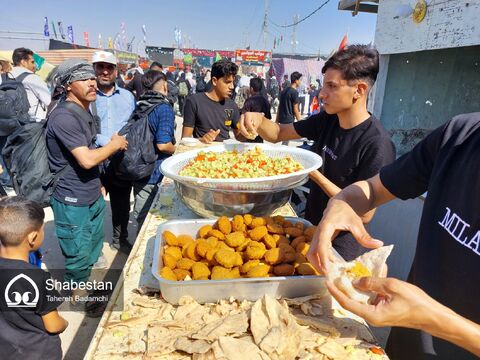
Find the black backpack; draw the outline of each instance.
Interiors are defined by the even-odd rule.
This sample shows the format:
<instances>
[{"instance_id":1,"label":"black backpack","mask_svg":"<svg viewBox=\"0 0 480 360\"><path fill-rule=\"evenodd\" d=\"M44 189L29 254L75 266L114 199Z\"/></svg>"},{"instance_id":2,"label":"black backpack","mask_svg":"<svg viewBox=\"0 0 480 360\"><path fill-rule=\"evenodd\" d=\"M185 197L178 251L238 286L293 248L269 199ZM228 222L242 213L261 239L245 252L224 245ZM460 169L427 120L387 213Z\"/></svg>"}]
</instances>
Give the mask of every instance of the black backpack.
<instances>
[{"instance_id":1,"label":"black backpack","mask_svg":"<svg viewBox=\"0 0 480 360\"><path fill-rule=\"evenodd\" d=\"M2 153L6 165L12 180L13 187L17 195L23 196L38 203L43 207L48 207L50 202L50 198L59 179L68 167L68 165L58 173L54 174L50 171L47 152L46 141L46 131L47 119L40 122L34 122L23 125L13 132L8 138Z\"/></svg>"},{"instance_id":2,"label":"black backpack","mask_svg":"<svg viewBox=\"0 0 480 360\"><path fill-rule=\"evenodd\" d=\"M279 97L279 86L277 82L271 82L270 90L270 94L274 99Z\"/></svg>"},{"instance_id":3,"label":"black backpack","mask_svg":"<svg viewBox=\"0 0 480 360\"><path fill-rule=\"evenodd\" d=\"M39 122L31 122L21 126L10 135L2 152L4 160L12 180L13 186L16 193L38 203L44 207L50 206L50 198L54 191L59 180L70 166L68 164L57 173L53 173L50 169L49 165L46 138L47 119ZM72 103L64 101L58 104L57 107L63 107L68 109L77 116L86 121L90 121L88 112L79 111L79 107Z\"/></svg>"},{"instance_id":4,"label":"black backpack","mask_svg":"<svg viewBox=\"0 0 480 360\"><path fill-rule=\"evenodd\" d=\"M126 151L115 153L109 166L113 166L114 174L123 180L135 181L149 177L154 171L157 158L157 154L154 142L154 138L148 120L148 116L154 109L157 105L148 107L145 111L137 110L133 113L125 126L118 131L119 135L125 135L128 142L128 147ZM170 105L168 102L163 102Z\"/></svg>"},{"instance_id":5,"label":"black backpack","mask_svg":"<svg viewBox=\"0 0 480 360\"><path fill-rule=\"evenodd\" d=\"M205 81L202 77L197 77L196 84L196 93L198 93L205 92L206 90L207 85Z\"/></svg>"},{"instance_id":6,"label":"black backpack","mask_svg":"<svg viewBox=\"0 0 480 360\"><path fill-rule=\"evenodd\" d=\"M6 75L8 74L1 74L2 81L0 85L0 136L7 136L20 126L31 121L28 113L30 106L25 88L22 82L31 73L25 72L15 78L11 78Z\"/></svg>"}]
</instances>

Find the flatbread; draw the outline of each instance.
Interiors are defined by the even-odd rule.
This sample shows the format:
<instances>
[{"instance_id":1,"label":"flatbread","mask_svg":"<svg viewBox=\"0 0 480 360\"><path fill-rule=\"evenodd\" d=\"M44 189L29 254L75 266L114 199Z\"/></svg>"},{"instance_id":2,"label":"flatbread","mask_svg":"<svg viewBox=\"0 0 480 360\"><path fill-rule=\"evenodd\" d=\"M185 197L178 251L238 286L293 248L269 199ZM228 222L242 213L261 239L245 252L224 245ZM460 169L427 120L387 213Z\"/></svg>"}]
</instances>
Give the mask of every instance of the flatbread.
<instances>
[{"instance_id":1,"label":"flatbread","mask_svg":"<svg viewBox=\"0 0 480 360\"><path fill-rule=\"evenodd\" d=\"M362 303L367 303L375 298L375 294L371 292L362 292L352 286L352 281L365 276L369 276L376 277L380 276L383 267L393 248L393 245L389 245L368 252L350 262L343 263L339 262L333 263L328 274L328 279L332 282L343 292L352 299Z\"/></svg>"}]
</instances>

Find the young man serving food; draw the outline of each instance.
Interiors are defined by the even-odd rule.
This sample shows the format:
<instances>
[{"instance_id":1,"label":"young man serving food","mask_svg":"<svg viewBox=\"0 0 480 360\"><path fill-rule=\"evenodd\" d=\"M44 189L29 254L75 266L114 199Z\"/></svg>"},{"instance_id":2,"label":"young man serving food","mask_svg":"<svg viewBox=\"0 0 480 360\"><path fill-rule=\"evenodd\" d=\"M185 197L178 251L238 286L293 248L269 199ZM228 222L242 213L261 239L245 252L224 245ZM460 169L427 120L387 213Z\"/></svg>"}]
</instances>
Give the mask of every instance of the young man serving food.
<instances>
[{"instance_id":1,"label":"young man serving food","mask_svg":"<svg viewBox=\"0 0 480 360\"><path fill-rule=\"evenodd\" d=\"M323 157L323 164L319 171L311 172L310 176L313 181L307 201L305 218L314 224L318 224L329 199L347 186L357 181L367 179L375 174L384 166L395 160L395 149L390 137L379 121L367 111L367 97L377 77L379 65L378 52L365 45L354 45L338 52L328 59L322 70L324 77L324 85L320 93L325 111L298 122L287 124L278 124L267 119L260 113L248 112L240 118L240 132L247 137L259 135L268 142L278 142L306 137L315 141L313 150ZM333 246L345 260L349 261L361 255L366 249L357 243L349 233L341 232L333 242ZM374 209L362 217L365 222L369 222L373 217Z\"/></svg>"}]
</instances>

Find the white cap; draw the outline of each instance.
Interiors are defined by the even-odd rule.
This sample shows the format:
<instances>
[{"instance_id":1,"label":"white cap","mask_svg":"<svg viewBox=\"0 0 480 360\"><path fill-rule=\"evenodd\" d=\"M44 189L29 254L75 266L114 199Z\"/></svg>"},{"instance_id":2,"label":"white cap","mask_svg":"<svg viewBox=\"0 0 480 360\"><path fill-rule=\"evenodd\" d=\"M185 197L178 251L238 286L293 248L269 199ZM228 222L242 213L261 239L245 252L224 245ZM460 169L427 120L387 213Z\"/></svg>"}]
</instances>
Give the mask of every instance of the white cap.
<instances>
[{"instance_id":1,"label":"white cap","mask_svg":"<svg viewBox=\"0 0 480 360\"><path fill-rule=\"evenodd\" d=\"M98 51L93 54L92 61L92 63L97 63L101 62L108 63L115 65L117 65L117 59L113 53L105 51Z\"/></svg>"}]
</instances>

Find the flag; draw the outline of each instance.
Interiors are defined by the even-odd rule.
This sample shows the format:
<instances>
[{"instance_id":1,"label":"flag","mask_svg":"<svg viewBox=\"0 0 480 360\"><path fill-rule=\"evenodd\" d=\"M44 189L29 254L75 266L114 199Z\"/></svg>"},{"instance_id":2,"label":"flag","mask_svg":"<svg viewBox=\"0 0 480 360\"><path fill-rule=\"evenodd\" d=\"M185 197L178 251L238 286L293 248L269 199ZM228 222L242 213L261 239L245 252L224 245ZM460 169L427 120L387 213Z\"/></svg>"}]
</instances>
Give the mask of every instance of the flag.
<instances>
[{"instance_id":1,"label":"flag","mask_svg":"<svg viewBox=\"0 0 480 360\"><path fill-rule=\"evenodd\" d=\"M347 46L347 34L345 34L342 39L338 49L339 51L343 49Z\"/></svg>"},{"instance_id":2,"label":"flag","mask_svg":"<svg viewBox=\"0 0 480 360\"><path fill-rule=\"evenodd\" d=\"M45 37L49 37L50 36L48 24L48 18L46 17L44 17L44 35Z\"/></svg>"},{"instance_id":3,"label":"flag","mask_svg":"<svg viewBox=\"0 0 480 360\"><path fill-rule=\"evenodd\" d=\"M119 46L120 50L126 50L127 44L126 31L126 27L125 22L121 22L120 26L121 34L121 39L119 42Z\"/></svg>"},{"instance_id":4,"label":"flag","mask_svg":"<svg viewBox=\"0 0 480 360\"><path fill-rule=\"evenodd\" d=\"M188 53L184 55L184 59L183 59L185 64L192 64L193 62L193 58L192 54Z\"/></svg>"},{"instance_id":5,"label":"flag","mask_svg":"<svg viewBox=\"0 0 480 360\"><path fill-rule=\"evenodd\" d=\"M215 62L218 61L222 59L222 57L217 51L215 57Z\"/></svg>"},{"instance_id":6,"label":"flag","mask_svg":"<svg viewBox=\"0 0 480 360\"><path fill-rule=\"evenodd\" d=\"M108 40L108 47L109 49L113 49L113 41L111 37L109 37Z\"/></svg>"},{"instance_id":7,"label":"flag","mask_svg":"<svg viewBox=\"0 0 480 360\"><path fill-rule=\"evenodd\" d=\"M146 37L147 33L146 29L146 25L142 25L143 38L143 42L145 43L146 46Z\"/></svg>"},{"instance_id":8,"label":"flag","mask_svg":"<svg viewBox=\"0 0 480 360\"><path fill-rule=\"evenodd\" d=\"M89 40L88 32L84 32L83 34L86 48L87 47L90 47Z\"/></svg>"},{"instance_id":9,"label":"flag","mask_svg":"<svg viewBox=\"0 0 480 360\"><path fill-rule=\"evenodd\" d=\"M70 25L67 27L67 31L68 39L72 44L74 44L74 40L73 27L74 26Z\"/></svg>"},{"instance_id":10,"label":"flag","mask_svg":"<svg viewBox=\"0 0 480 360\"><path fill-rule=\"evenodd\" d=\"M62 40L65 40L66 37L65 36L63 28L62 23L61 21L58 21L58 24L59 30Z\"/></svg>"},{"instance_id":11,"label":"flag","mask_svg":"<svg viewBox=\"0 0 480 360\"><path fill-rule=\"evenodd\" d=\"M101 49L103 48L103 43L101 34L99 34L98 37L98 45L97 47Z\"/></svg>"},{"instance_id":12,"label":"flag","mask_svg":"<svg viewBox=\"0 0 480 360\"><path fill-rule=\"evenodd\" d=\"M54 22L52 20L51 22L52 28L54 32L55 39L59 38L57 36L57 34Z\"/></svg>"},{"instance_id":13,"label":"flag","mask_svg":"<svg viewBox=\"0 0 480 360\"><path fill-rule=\"evenodd\" d=\"M33 57L36 67L36 69L37 71L41 69L45 61L45 59L37 54L35 53L34 52Z\"/></svg>"}]
</instances>

